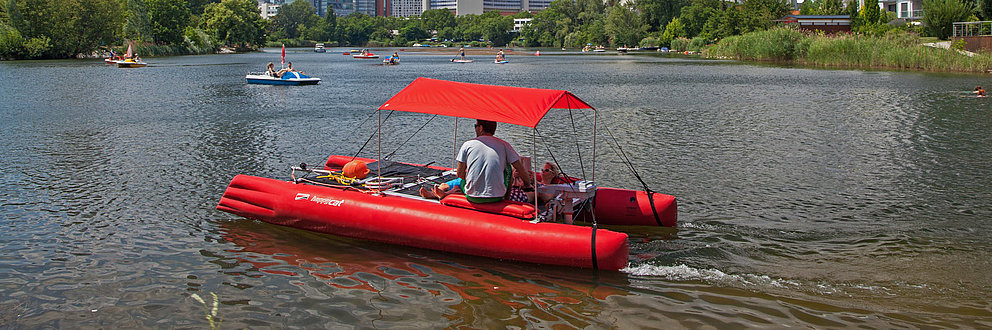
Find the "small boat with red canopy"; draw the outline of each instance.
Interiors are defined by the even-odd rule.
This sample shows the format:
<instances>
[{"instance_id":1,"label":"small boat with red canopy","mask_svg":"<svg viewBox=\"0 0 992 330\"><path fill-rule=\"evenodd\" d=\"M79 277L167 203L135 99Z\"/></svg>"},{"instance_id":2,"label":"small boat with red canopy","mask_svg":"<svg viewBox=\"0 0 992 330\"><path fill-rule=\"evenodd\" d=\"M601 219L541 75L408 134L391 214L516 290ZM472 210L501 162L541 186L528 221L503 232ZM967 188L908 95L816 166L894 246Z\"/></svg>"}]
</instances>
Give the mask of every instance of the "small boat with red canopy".
<instances>
[{"instance_id":1,"label":"small boat with red canopy","mask_svg":"<svg viewBox=\"0 0 992 330\"><path fill-rule=\"evenodd\" d=\"M322 168L294 167L290 181L243 175L236 176L228 186L217 206L218 210L270 223L353 238L442 251L533 263L613 270L618 270L628 265L629 245L627 233L597 228L599 224L675 227L677 219L677 204L674 196L653 192L645 186L644 191L599 187L590 179L565 176L563 183L539 186L539 193L555 195L555 199L544 204L508 201L480 204L467 201L463 195L451 194L439 200L423 198L416 191L423 184L446 180L455 174L452 168L398 162L383 158L380 147L378 159L331 155ZM481 119L534 128L536 146L537 125L551 109L596 110L568 91L474 84L422 78L417 79L378 108L380 133L382 131L382 110L413 112L453 117L458 118ZM343 176L356 159L363 161L370 176L364 179Z\"/></svg>"}]
</instances>

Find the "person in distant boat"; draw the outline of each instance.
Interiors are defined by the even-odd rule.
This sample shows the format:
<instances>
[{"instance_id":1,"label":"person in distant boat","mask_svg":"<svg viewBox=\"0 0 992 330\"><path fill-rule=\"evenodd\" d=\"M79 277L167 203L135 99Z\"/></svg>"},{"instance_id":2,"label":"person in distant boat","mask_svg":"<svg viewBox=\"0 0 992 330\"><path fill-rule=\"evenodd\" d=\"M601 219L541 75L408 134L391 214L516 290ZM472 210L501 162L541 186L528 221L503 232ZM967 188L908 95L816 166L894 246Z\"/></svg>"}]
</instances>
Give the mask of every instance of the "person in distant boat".
<instances>
[{"instance_id":1,"label":"person in distant boat","mask_svg":"<svg viewBox=\"0 0 992 330\"><path fill-rule=\"evenodd\" d=\"M982 86L977 86L974 91L973 93L977 94L977 97L986 97L986 93Z\"/></svg>"},{"instance_id":2,"label":"person in distant boat","mask_svg":"<svg viewBox=\"0 0 992 330\"><path fill-rule=\"evenodd\" d=\"M297 72L301 74L305 74L304 72L295 70L293 67L292 62L287 62L287 68L285 68L280 70L276 73L276 77L281 77L284 73L289 72Z\"/></svg>"},{"instance_id":3,"label":"person in distant boat","mask_svg":"<svg viewBox=\"0 0 992 330\"><path fill-rule=\"evenodd\" d=\"M511 183L513 169L525 174L529 173L524 166L519 155L510 144L494 136L497 125L495 121L478 120L474 127L477 137L464 143L456 156L457 166L456 171L459 178L464 179L464 184L460 187L470 202L479 203L489 203L502 201L506 196ZM529 175L521 175L524 191L531 187L531 179Z\"/></svg>"},{"instance_id":4,"label":"person in distant boat","mask_svg":"<svg viewBox=\"0 0 992 330\"><path fill-rule=\"evenodd\" d=\"M266 67L267 69L266 74L270 75L270 76L278 78L280 77L279 73L275 70L274 69L274 64L273 62L269 62Z\"/></svg>"},{"instance_id":5,"label":"person in distant boat","mask_svg":"<svg viewBox=\"0 0 992 330\"><path fill-rule=\"evenodd\" d=\"M461 60L465 60L465 54L464 47L460 47L459 51Z\"/></svg>"},{"instance_id":6,"label":"person in distant boat","mask_svg":"<svg viewBox=\"0 0 992 330\"><path fill-rule=\"evenodd\" d=\"M499 49L499 50L496 57L496 61L504 61L505 59L505 55L503 51L503 49Z\"/></svg>"}]
</instances>

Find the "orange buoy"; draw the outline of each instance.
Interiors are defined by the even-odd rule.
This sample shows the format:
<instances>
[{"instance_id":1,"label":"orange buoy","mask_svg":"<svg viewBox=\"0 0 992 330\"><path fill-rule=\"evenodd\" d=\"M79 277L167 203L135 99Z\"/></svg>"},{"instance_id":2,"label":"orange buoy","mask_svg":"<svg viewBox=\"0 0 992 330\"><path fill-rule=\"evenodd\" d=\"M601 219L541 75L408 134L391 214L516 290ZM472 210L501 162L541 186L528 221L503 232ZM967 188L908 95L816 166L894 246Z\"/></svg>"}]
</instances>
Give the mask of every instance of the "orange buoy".
<instances>
[{"instance_id":1,"label":"orange buoy","mask_svg":"<svg viewBox=\"0 0 992 330\"><path fill-rule=\"evenodd\" d=\"M342 169L342 173L344 176L359 179L364 179L370 171L367 167L366 163L361 160L353 160L344 165Z\"/></svg>"}]
</instances>

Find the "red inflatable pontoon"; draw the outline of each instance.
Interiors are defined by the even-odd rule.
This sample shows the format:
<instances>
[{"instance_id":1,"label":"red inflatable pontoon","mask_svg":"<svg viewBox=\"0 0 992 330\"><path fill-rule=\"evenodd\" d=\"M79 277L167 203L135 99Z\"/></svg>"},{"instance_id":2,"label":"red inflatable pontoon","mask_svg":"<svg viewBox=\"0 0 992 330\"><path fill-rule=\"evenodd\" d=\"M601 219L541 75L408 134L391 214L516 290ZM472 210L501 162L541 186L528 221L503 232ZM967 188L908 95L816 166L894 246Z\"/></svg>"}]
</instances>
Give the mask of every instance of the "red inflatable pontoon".
<instances>
[{"instance_id":1,"label":"red inflatable pontoon","mask_svg":"<svg viewBox=\"0 0 992 330\"><path fill-rule=\"evenodd\" d=\"M457 195L449 196L440 201L421 198L413 191L423 183L446 179L453 174L450 168L411 164L335 155L330 156L322 170L295 168L292 182L244 175L237 175L227 188L216 209L261 221L347 237L443 251L534 263L614 270L624 268L629 260L627 234L588 226L538 221L544 219L535 205L516 202L474 204ZM378 109L416 112L490 120L532 127L552 108L587 109L593 108L567 91L480 85L419 78ZM557 187L563 196L586 196L581 198L564 198L579 206L576 220L602 224L627 225L676 226L677 204L673 196L649 192L610 188L597 188L590 182L577 180ZM371 178L359 181L341 177L339 173L343 165L356 158L370 163ZM409 170L417 174L386 174L386 170ZM304 175L298 178L295 171L303 171ZM588 205L593 211L581 212Z\"/></svg>"}]
</instances>

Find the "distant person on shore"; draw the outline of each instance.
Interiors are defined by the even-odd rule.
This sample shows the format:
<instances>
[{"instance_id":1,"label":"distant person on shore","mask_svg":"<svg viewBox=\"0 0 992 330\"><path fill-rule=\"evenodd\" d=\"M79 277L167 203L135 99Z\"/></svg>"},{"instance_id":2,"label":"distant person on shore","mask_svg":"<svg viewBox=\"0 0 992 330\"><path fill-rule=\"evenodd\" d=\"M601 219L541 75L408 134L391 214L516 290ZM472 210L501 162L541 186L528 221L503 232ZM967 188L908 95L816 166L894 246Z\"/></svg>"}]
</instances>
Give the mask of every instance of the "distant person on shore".
<instances>
[{"instance_id":1,"label":"distant person on shore","mask_svg":"<svg viewBox=\"0 0 992 330\"><path fill-rule=\"evenodd\" d=\"M977 94L977 97L986 97L986 93L982 86L977 86L974 91L973 93Z\"/></svg>"}]
</instances>

